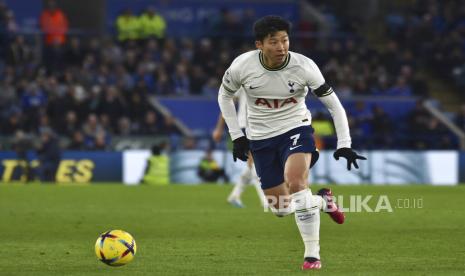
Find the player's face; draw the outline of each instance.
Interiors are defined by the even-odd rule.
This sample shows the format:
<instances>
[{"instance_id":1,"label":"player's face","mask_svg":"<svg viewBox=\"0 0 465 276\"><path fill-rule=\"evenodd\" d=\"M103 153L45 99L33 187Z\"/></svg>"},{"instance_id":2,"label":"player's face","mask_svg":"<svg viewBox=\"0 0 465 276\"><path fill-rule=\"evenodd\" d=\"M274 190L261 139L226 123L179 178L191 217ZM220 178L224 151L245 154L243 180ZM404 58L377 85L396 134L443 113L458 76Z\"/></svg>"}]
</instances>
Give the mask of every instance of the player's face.
<instances>
[{"instance_id":1,"label":"player's face","mask_svg":"<svg viewBox=\"0 0 465 276\"><path fill-rule=\"evenodd\" d=\"M263 41L256 41L256 47L262 51L264 57L265 65L271 67L278 67L285 62L288 53L289 47L289 39L288 35L286 31L278 31L273 34L269 35Z\"/></svg>"}]
</instances>

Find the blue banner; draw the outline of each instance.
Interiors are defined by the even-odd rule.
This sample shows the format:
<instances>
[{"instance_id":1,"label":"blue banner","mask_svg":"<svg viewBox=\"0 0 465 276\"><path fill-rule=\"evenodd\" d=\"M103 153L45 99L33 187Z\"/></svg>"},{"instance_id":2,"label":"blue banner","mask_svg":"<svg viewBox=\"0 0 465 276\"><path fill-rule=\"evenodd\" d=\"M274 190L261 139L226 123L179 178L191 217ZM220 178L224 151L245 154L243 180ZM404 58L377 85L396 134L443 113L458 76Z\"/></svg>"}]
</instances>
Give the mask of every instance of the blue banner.
<instances>
[{"instance_id":1,"label":"blue banner","mask_svg":"<svg viewBox=\"0 0 465 276\"><path fill-rule=\"evenodd\" d=\"M258 18L266 15L273 14L282 16L294 23L299 22L298 1L276 2L271 1L267 2L229 1L174 0L168 1L138 0L106 0L105 23L108 29L114 31L115 21L118 15L124 10L128 8L138 15L150 6L155 7L158 12L164 17L167 23L167 34L169 37L214 35L215 29L215 25L220 21L222 13L227 10L237 18L239 23L243 24L244 30L236 35L243 35L245 32L251 34L252 28L252 23ZM38 22L43 6L42 1L36 0L6 0L7 7L14 12L17 22L24 30L35 31L39 29ZM68 17L73 17L69 13ZM80 11L74 11L76 14Z\"/></svg>"},{"instance_id":2,"label":"blue banner","mask_svg":"<svg viewBox=\"0 0 465 276\"><path fill-rule=\"evenodd\" d=\"M69 182L77 183L100 182L122 182L122 152L96 152L74 151L64 151L60 163L56 172L56 181L64 183ZM24 181L27 177L23 168L25 167L24 161L19 160L14 152L6 151L8 152L0 152L0 174L2 182L19 181ZM38 179L37 170L39 163L34 152L28 153L28 161L31 172L30 177L34 180Z\"/></svg>"},{"instance_id":3,"label":"blue banner","mask_svg":"<svg viewBox=\"0 0 465 276\"><path fill-rule=\"evenodd\" d=\"M208 131L212 130L215 126L220 112L217 99L195 98L159 98L160 102L169 109L172 114L190 128L196 130ZM389 116L394 119L398 119L406 115L415 107L416 99L388 99L366 98L362 102L366 105L366 110L370 110L373 106L381 106ZM321 102L313 97L309 96L305 102L314 116L318 112L326 113L326 109ZM356 99L341 99L344 106L349 114L357 114L355 107L360 100Z\"/></svg>"},{"instance_id":4,"label":"blue banner","mask_svg":"<svg viewBox=\"0 0 465 276\"><path fill-rule=\"evenodd\" d=\"M253 21L260 17L271 14L279 15L284 17L294 23L298 21L298 8L297 1L281 2L277 3L271 2L258 2L252 3L244 1L186 1L174 0L165 2L161 1L145 0L112 0L107 3L107 25L113 27L117 16L124 10L128 8L138 15L150 6L156 8L157 12L161 14L167 22L167 35L171 37L176 36L195 36L210 35L215 31L214 26L220 20L222 12L227 11L235 16L243 26L245 31L251 34ZM236 35L243 35L243 33L239 33Z\"/></svg>"},{"instance_id":5,"label":"blue banner","mask_svg":"<svg viewBox=\"0 0 465 276\"><path fill-rule=\"evenodd\" d=\"M13 11L17 22L21 27L28 29L34 28L38 28L38 24L40 15L42 11L42 1L34 0L36 1L24 0L6 0L5 2L8 8Z\"/></svg>"}]
</instances>

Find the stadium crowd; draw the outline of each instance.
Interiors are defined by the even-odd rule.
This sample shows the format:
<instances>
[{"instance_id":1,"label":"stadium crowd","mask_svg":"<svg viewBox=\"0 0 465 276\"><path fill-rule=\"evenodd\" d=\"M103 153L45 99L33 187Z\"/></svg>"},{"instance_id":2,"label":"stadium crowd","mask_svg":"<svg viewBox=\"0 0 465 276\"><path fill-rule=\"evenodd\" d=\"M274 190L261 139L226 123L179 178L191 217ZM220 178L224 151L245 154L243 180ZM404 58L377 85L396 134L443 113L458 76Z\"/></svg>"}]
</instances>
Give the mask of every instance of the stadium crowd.
<instances>
[{"instance_id":1,"label":"stadium crowd","mask_svg":"<svg viewBox=\"0 0 465 276\"><path fill-rule=\"evenodd\" d=\"M146 33L142 23L136 25L137 17L127 10L115 22L117 32L114 36L102 37L67 36L61 43L45 43L42 48L33 43L29 43L16 24L13 13L4 3L0 6L2 61L0 67L1 74L0 85L0 131L2 135L12 135L19 130L31 133L39 133L44 129L52 129L61 136L69 140L68 149L107 150L112 135L151 135L177 133L172 117L162 115L149 104L152 97L183 97L198 96L216 98L221 78L233 57L254 47L253 40L247 31L243 37L234 35L252 24L254 14L247 10L241 19L227 10L222 10L219 17L208 25L212 35L198 39L188 38L173 38L164 33L166 26L152 35ZM372 48L354 33L350 33L343 39L327 38L324 45L305 38L292 41L291 48L314 59L342 99L353 96L407 97L425 97L429 95L427 82L418 69L423 60L414 47L419 45L413 39L405 39L405 35L417 31L397 28L390 24L392 39L384 52ZM419 105L401 122L395 121L387 115L382 106L366 107L362 102L350 109L350 121L354 140L360 139L360 147L373 148L403 147L424 148L449 148L455 146L447 131ZM438 47L433 43L429 49L434 62L439 62L442 73L455 67L447 62L455 59L437 60L439 54L458 52ZM305 21L296 25L296 32L305 31L309 26ZM403 138L413 135L401 145L393 139L402 134ZM454 31L450 39L463 34L463 28ZM370 144L366 137L376 137ZM420 135L428 139L416 139Z\"/></svg>"},{"instance_id":2,"label":"stadium crowd","mask_svg":"<svg viewBox=\"0 0 465 276\"><path fill-rule=\"evenodd\" d=\"M432 0L427 1L414 1L414 5L405 5L401 8L394 9L387 15L385 20L387 28L387 32L392 44L395 44L397 48L405 49L413 54L413 58L422 62L422 64L427 66L439 76L453 83L460 88L465 88L465 6L463 1L457 0L446 1Z\"/></svg>"}]
</instances>

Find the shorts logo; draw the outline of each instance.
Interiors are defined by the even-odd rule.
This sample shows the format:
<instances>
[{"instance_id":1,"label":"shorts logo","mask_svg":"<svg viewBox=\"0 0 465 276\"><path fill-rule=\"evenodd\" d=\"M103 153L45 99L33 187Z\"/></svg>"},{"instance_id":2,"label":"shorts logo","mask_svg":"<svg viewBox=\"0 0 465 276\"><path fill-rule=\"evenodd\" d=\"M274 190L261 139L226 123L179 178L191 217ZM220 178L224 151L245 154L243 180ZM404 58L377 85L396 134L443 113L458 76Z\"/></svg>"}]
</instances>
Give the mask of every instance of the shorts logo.
<instances>
[{"instance_id":1,"label":"shorts logo","mask_svg":"<svg viewBox=\"0 0 465 276\"><path fill-rule=\"evenodd\" d=\"M257 88L260 86L254 86L250 85L250 89L252 90Z\"/></svg>"},{"instance_id":2,"label":"shorts logo","mask_svg":"<svg viewBox=\"0 0 465 276\"><path fill-rule=\"evenodd\" d=\"M299 145L297 146L291 147L288 149L293 150L297 148L302 146L303 145Z\"/></svg>"}]
</instances>

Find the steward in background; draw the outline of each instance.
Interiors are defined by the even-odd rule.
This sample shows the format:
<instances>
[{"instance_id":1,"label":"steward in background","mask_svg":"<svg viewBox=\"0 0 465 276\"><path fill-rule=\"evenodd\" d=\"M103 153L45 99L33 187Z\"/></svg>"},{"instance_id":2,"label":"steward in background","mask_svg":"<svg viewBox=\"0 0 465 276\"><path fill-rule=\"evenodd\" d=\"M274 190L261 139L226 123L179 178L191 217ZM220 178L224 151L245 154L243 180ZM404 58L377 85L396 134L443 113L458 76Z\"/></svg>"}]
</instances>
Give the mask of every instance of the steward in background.
<instances>
[{"instance_id":1,"label":"steward in background","mask_svg":"<svg viewBox=\"0 0 465 276\"><path fill-rule=\"evenodd\" d=\"M145 173L140 183L146 184L153 185L168 185L170 181L170 170L169 163L170 161L169 156L161 153L162 147L158 145L154 145L151 150L152 152L151 156L148 158Z\"/></svg>"},{"instance_id":2,"label":"steward in background","mask_svg":"<svg viewBox=\"0 0 465 276\"><path fill-rule=\"evenodd\" d=\"M149 7L143 14L139 16L139 22L141 33L141 38L145 39L154 38L162 45L165 37L166 23L165 19L160 14L156 12L155 8Z\"/></svg>"}]
</instances>

